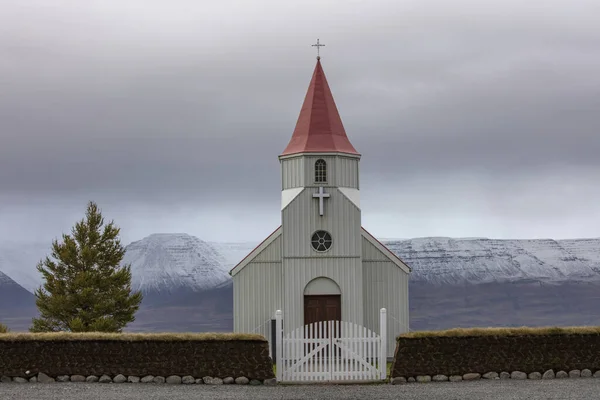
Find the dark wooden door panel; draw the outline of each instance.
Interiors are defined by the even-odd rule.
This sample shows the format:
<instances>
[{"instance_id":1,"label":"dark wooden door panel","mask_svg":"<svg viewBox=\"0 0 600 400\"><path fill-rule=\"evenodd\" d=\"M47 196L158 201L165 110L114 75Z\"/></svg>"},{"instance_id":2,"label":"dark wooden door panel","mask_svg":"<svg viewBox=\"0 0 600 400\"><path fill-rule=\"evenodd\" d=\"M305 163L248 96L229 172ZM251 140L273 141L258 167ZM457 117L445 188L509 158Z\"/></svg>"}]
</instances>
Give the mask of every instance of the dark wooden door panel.
<instances>
[{"instance_id":1,"label":"dark wooden door panel","mask_svg":"<svg viewBox=\"0 0 600 400\"><path fill-rule=\"evenodd\" d=\"M340 296L337 296L337 298L331 298L325 299L324 305L325 309L325 320L330 320L341 321L341 311Z\"/></svg>"},{"instance_id":2,"label":"dark wooden door panel","mask_svg":"<svg viewBox=\"0 0 600 400\"><path fill-rule=\"evenodd\" d=\"M341 321L341 295L306 295L304 298L304 325L316 322L334 320Z\"/></svg>"}]
</instances>

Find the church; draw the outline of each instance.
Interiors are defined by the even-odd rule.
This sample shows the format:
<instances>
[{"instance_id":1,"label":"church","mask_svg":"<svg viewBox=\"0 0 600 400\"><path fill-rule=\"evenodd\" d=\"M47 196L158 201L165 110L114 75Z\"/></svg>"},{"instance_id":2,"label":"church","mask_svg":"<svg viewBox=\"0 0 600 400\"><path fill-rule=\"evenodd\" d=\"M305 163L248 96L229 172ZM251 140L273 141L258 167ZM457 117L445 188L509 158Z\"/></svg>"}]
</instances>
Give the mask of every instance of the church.
<instances>
[{"instance_id":1,"label":"church","mask_svg":"<svg viewBox=\"0 0 600 400\"><path fill-rule=\"evenodd\" d=\"M408 285L410 268L361 226L360 182L359 175L361 156L351 143L345 131L319 57L317 61L291 140L279 156L281 171L281 225L231 270L234 295L234 332L260 333L271 341L272 325L276 310L282 310L284 333L314 322L331 320L348 321L378 332L381 307L387 310L387 357L391 359L395 350L395 336L409 330L409 308Z\"/></svg>"}]
</instances>

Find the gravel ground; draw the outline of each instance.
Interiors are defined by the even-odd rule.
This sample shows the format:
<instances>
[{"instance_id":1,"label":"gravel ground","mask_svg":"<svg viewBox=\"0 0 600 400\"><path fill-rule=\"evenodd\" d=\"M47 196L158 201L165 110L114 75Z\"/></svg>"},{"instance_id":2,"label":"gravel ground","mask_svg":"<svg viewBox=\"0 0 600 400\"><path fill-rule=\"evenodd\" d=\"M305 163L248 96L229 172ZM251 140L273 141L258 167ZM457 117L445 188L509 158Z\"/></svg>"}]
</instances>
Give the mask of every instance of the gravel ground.
<instances>
[{"instance_id":1,"label":"gravel ground","mask_svg":"<svg viewBox=\"0 0 600 400\"><path fill-rule=\"evenodd\" d=\"M74 383L28 384L0 383L0 399L5 400L23 399L28 400L120 400L124 399L147 400L228 399L236 400L287 399L309 400L320 399L334 400L341 399L410 399L481 400L509 399L544 400L596 399L600 398L600 379L572 378L571 379L537 380L509 380L427 383L416 383L401 385L341 385L256 387L233 385L214 386L208 385L126 384Z\"/></svg>"}]
</instances>

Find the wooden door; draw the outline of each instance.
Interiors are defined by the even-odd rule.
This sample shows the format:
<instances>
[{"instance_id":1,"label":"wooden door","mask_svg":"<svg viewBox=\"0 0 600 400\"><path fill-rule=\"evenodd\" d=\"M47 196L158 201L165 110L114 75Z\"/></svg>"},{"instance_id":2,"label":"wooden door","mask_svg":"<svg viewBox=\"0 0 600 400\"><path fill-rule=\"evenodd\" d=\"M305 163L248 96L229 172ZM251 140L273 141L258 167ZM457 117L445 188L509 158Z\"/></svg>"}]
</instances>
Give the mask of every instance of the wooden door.
<instances>
[{"instance_id":1,"label":"wooden door","mask_svg":"<svg viewBox=\"0 0 600 400\"><path fill-rule=\"evenodd\" d=\"M304 324L307 325L317 322L336 321L341 321L341 295L304 295ZM311 331L306 332L306 337L311 339L314 335L326 338L330 338L339 336L337 325L323 324L320 329L323 329L323 332ZM322 353L315 357L319 359L327 357L330 345L325 347ZM315 344L309 344L304 349L306 355L315 349ZM329 354L333 357L333 352ZM332 329L330 332L330 326Z\"/></svg>"},{"instance_id":2,"label":"wooden door","mask_svg":"<svg viewBox=\"0 0 600 400\"><path fill-rule=\"evenodd\" d=\"M341 321L341 295L304 295L304 324L306 325L316 322L334 320Z\"/></svg>"}]
</instances>

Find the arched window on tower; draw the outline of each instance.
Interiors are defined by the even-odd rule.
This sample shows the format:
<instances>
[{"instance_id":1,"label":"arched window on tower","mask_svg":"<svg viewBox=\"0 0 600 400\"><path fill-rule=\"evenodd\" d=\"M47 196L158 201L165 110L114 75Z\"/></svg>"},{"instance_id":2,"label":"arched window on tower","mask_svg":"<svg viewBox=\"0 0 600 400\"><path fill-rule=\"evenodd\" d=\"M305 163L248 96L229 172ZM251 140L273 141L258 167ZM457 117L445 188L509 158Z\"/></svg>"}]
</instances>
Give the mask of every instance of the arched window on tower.
<instances>
[{"instance_id":1,"label":"arched window on tower","mask_svg":"<svg viewBox=\"0 0 600 400\"><path fill-rule=\"evenodd\" d=\"M315 163L315 182L327 182L327 165L324 159L318 159Z\"/></svg>"}]
</instances>

